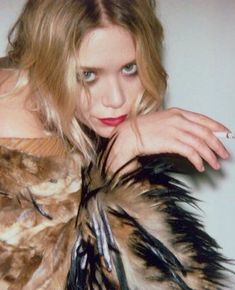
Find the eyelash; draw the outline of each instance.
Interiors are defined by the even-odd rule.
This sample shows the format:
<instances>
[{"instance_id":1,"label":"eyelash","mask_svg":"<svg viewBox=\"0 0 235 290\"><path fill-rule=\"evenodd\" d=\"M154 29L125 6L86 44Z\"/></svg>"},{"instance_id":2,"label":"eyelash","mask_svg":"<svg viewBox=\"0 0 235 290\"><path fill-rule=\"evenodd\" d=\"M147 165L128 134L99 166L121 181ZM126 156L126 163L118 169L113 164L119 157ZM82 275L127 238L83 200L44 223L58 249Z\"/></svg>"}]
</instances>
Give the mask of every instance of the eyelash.
<instances>
[{"instance_id":1,"label":"eyelash","mask_svg":"<svg viewBox=\"0 0 235 290\"><path fill-rule=\"evenodd\" d=\"M91 71L85 71L81 74L83 74L83 77L84 81L90 83L88 82L92 82L96 79L96 75L95 72ZM93 77L92 79L89 79L89 77L87 78L86 74L90 74L91 75L92 73Z\"/></svg>"},{"instance_id":2,"label":"eyelash","mask_svg":"<svg viewBox=\"0 0 235 290\"><path fill-rule=\"evenodd\" d=\"M138 73L137 66L135 63L131 63L122 68L122 73L127 76L134 76ZM97 76L96 77L96 73L93 71L83 71L82 74L83 80L88 83L91 83L95 81ZM91 79L89 79L90 74L91 75L94 77ZM80 77L78 77L78 80L80 80ZM126 69L130 71L125 71ZM87 78L88 73L89 75Z\"/></svg>"},{"instance_id":3,"label":"eyelash","mask_svg":"<svg viewBox=\"0 0 235 290\"><path fill-rule=\"evenodd\" d=\"M137 65L134 63L133 63L126 65L122 70L123 74L127 75L128 76L132 76L136 75L138 71L137 69ZM125 72L125 68L126 69L130 70L127 72Z\"/></svg>"}]
</instances>

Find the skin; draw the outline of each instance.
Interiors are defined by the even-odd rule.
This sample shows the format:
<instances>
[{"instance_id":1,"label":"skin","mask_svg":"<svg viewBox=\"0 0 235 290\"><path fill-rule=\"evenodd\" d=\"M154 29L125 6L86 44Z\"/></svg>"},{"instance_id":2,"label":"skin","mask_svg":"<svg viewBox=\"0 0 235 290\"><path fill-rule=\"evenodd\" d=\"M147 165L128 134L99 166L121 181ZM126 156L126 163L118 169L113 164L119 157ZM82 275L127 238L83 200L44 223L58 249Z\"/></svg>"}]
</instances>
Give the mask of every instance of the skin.
<instances>
[{"instance_id":1,"label":"skin","mask_svg":"<svg viewBox=\"0 0 235 290\"><path fill-rule=\"evenodd\" d=\"M135 65L135 47L133 39L128 31L116 26L108 25L104 27L95 29L85 36L78 52L78 59L82 68L82 73L90 91L90 97L83 91L78 106L83 115L79 114L79 118L103 137L111 137L116 131L118 137L112 149L108 162L108 166L113 172L130 159L138 154L167 153L177 153L188 158L199 171L204 171L203 161L206 161L214 169L220 169L219 158L228 159L229 154L220 141L213 135L213 131L229 131L225 126L203 115L176 108L161 111L143 116L138 116L137 121L140 137L136 134L129 119L115 127L106 126L100 122L98 118L116 117L124 114L128 115L136 99L144 90ZM29 92L29 88L25 88L13 97L0 98L0 137L38 138L47 136L41 123L33 112L28 109L26 102ZM15 85L17 79L14 70L0 70L0 95L10 91ZM97 69L94 74L94 67Z\"/></svg>"},{"instance_id":2,"label":"skin","mask_svg":"<svg viewBox=\"0 0 235 290\"><path fill-rule=\"evenodd\" d=\"M27 101L30 91L28 87L21 90L16 95L12 96L9 93L15 86L17 80L17 76L13 69L2 69L0 72L0 96L4 95L5 93L9 94L7 97L0 98L0 138L14 137L19 138L37 138L46 137L46 134L44 130L43 125L38 119L36 115L27 108L30 106L29 102Z\"/></svg>"},{"instance_id":3,"label":"skin","mask_svg":"<svg viewBox=\"0 0 235 290\"><path fill-rule=\"evenodd\" d=\"M130 113L132 107L139 95L143 93L144 89L138 74L135 63L136 54L134 41L130 33L121 27L109 24L104 27L95 29L86 34L78 51L78 59L81 69L81 74L89 89L90 94L89 98L82 88L80 101L78 105L83 114L77 117L83 122L92 128L101 136L106 137L110 137L117 131L118 137L114 145L109 158L108 165L110 169L114 171L131 158L138 154L165 153L176 153L188 158L198 171L205 171L204 160L213 168L217 170L220 168L219 158L227 159L230 155L219 139L214 136L213 132L220 131L228 131L228 129L220 123L204 115L176 108L161 111L147 115L138 117L137 122L141 139L138 136L131 125L131 121L127 119L122 123L117 126L109 126L100 122L99 118L116 117ZM125 150L123 150L123 144L125 144Z\"/></svg>"},{"instance_id":4,"label":"skin","mask_svg":"<svg viewBox=\"0 0 235 290\"><path fill-rule=\"evenodd\" d=\"M117 127L113 126L107 126L100 121L100 118L113 118L129 114L136 100L137 96L143 94L144 90L137 72L137 67L135 63L135 48L133 40L127 31L117 26L108 27L96 29L85 35L79 50L78 57L82 75L84 80L88 86L90 94L90 99L83 88L80 100L78 105L83 113L83 117L82 121L84 122L102 137L111 137Z\"/></svg>"}]
</instances>

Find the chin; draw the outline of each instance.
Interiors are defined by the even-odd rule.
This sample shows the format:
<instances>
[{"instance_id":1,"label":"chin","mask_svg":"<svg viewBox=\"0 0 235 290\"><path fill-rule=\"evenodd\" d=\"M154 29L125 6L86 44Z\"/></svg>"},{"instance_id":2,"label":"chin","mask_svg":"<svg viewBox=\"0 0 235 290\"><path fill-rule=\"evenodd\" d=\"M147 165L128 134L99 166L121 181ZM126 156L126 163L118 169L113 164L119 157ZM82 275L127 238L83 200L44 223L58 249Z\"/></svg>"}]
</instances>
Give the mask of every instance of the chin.
<instances>
[{"instance_id":1,"label":"chin","mask_svg":"<svg viewBox=\"0 0 235 290\"><path fill-rule=\"evenodd\" d=\"M95 132L101 137L106 138L111 138L115 131L115 128L111 127L113 128L110 127L109 128L105 128L104 130L104 128L100 129L95 128Z\"/></svg>"}]
</instances>

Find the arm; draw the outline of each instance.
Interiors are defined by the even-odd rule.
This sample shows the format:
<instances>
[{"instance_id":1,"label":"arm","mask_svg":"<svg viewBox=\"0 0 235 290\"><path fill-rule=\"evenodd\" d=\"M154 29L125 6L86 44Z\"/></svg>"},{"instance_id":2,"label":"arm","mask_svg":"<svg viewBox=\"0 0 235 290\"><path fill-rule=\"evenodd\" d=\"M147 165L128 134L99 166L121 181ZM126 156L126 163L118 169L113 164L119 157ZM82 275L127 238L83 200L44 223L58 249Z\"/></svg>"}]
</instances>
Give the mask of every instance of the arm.
<instances>
[{"instance_id":1,"label":"arm","mask_svg":"<svg viewBox=\"0 0 235 290\"><path fill-rule=\"evenodd\" d=\"M220 168L219 158L226 159L229 157L229 153L219 139L215 136L213 132L220 131L230 131L220 123L204 115L176 108L172 108L147 115L137 117L137 123L139 134L135 131L130 121L121 124L117 129L117 139L112 149L108 162L108 166L114 171L129 159L137 155L145 154L174 153L178 154L187 158L195 167L200 172L204 171L204 160L214 169L217 170Z\"/></svg>"}]
</instances>

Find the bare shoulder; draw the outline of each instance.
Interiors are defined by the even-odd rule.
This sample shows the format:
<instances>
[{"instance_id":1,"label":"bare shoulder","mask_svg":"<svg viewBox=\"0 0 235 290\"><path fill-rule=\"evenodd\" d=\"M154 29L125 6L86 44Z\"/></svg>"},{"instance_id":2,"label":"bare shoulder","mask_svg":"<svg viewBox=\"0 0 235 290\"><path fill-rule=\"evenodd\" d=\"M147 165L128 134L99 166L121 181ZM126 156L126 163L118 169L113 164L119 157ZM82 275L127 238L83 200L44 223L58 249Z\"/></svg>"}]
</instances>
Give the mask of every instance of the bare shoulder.
<instances>
[{"instance_id":1,"label":"bare shoulder","mask_svg":"<svg viewBox=\"0 0 235 290\"><path fill-rule=\"evenodd\" d=\"M14 115L12 111L10 109L10 100L11 96L10 94L6 96L6 95L13 87L13 85L11 85L12 81L12 73L10 70L4 69L0 69L0 137L4 137L10 135L11 128L10 124L13 123L14 119Z\"/></svg>"},{"instance_id":2,"label":"bare shoulder","mask_svg":"<svg viewBox=\"0 0 235 290\"><path fill-rule=\"evenodd\" d=\"M1 96L4 94L8 93L14 86L16 82L16 71L13 69L0 69L0 100L2 99Z\"/></svg>"},{"instance_id":3,"label":"bare shoulder","mask_svg":"<svg viewBox=\"0 0 235 290\"><path fill-rule=\"evenodd\" d=\"M39 138L47 136L44 129L40 122L35 115L21 107L16 106L15 108L11 106L2 106L0 100L0 138Z\"/></svg>"},{"instance_id":4,"label":"bare shoulder","mask_svg":"<svg viewBox=\"0 0 235 290\"><path fill-rule=\"evenodd\" d=\"M3 105L1 101L0 102L0 138L7 137L21 137L22 131L25 128L23 128L19 117L21 113L18 110L17 114L14 110L9 109L4 103Z\"/></svg>"},{"instance_id":5,"label":"bare shoulder","mask_svg":"<svg viewBox=\"0 0 235 290\"><path fill-rule=\"evenodd\" d=\"M36 137L40 137L44 136L44 132L40 123L36 116L25 107L25 103L27 96L27 94L21 91L17 94L12 95L11 91L14 87L16 83L15 75L13 71L9 70L0 70L0 138L7 137L20 137L25 138Z\"/></svg>"}]
</instances>

